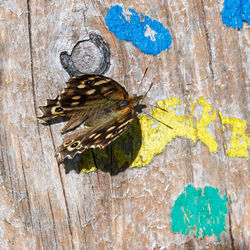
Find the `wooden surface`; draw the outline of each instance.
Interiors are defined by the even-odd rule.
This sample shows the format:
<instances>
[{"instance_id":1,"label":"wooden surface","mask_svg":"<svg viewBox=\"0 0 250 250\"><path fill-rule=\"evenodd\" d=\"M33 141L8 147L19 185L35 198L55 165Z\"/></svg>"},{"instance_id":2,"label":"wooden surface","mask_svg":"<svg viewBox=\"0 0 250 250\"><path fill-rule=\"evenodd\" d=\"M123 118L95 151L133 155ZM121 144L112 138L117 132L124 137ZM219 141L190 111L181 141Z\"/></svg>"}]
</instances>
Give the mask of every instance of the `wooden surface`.
<instances>
[{"instance_id":1,"label":"wooden surface","mask_svg":"<svg viewBox=\"0 0 250 250\"><path fill-rule=\"evenodd\" d=\"M225 27L221 21L222 1L180 1L125 1L127 6L158 20L169 29L172 36L171 49L156 56L146 55L129 42L119 40L110 32L105 24L105 16L113 1L20 1L5 0L0 3L0 92L0 109L1 143L0 160L1 171L0 230L1 249L213 249L246 249L249 244L248 232L250 228L249 195L247 187L249 183L249 163L247 158L230 157L225 153L224 144L230 137L231 129L223 132L221 122L213 123L209 131L216 137L218 148L216 153L211 153L206 145L200 141L196 144L184 137L176 138L167 145L162 153L155 156L149 165L141 168L127 169L113 176L108 172L77 173L73 170L66 174L63 164L59 166L54 156L56 147L63 141L59 131L63 124L43 125L35 118L41 114L38 107L45 104L46 98L54 98L63 88L68 76L60 64L59 55L62 51L70 51L79 40L84 39L89 31L95 31L102 35L111 47L111 69L105 74L125 85L129 93L136 93L144 71L148 66L148 72L140 89L141 94L145 93L151 82L155 83L146 100L154 104L161 99L177 97L188 104L190 97L196 101L202 95L213 109L222 112L224 116L234 117L249 122L249 64L249 30L246 26L240 31ZM196 187L214 186L230 198L226 229L221 235L221 243L214 235L199 239L191 235L182 235L171 230L171 210L178 196L189 183ZM216 120L220 121L219 113ZM249 137L249 126L247 132Z\"/></svg>"}]
</instances>

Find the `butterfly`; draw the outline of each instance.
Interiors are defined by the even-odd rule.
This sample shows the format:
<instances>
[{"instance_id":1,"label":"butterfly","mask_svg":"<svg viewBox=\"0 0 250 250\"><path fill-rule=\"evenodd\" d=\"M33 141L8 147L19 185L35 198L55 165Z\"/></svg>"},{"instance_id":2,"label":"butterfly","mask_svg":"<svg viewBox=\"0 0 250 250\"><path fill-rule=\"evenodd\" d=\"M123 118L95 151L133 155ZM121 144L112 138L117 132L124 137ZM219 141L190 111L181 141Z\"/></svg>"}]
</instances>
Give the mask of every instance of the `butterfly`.
<instances>
[{"instance_id":1,"label":"butterfly","mask_svg":"<svg viewBox=\"0 0 250 250\"><path fill-rule=\"evenodd\" d=\"M100 75L84 74L70 78L66 83L66 87L62 93L54 99L48 99L46 106L39 107L43 114L39 119L41 119L46 122L57 117L65 117L69 118L68 123L62 128L61 134L71 132L64 137L62 145L57 148L56 154L61 162L66 158L72 159L76 154L81 153L86 149L91 148L104 148L120 136L128 127L145 106L138 103L144 98L140 95L129 96L128 91L113 79ZM83 123L84 123L84 128L75 129Z\"/></svg>"}]
</instances>

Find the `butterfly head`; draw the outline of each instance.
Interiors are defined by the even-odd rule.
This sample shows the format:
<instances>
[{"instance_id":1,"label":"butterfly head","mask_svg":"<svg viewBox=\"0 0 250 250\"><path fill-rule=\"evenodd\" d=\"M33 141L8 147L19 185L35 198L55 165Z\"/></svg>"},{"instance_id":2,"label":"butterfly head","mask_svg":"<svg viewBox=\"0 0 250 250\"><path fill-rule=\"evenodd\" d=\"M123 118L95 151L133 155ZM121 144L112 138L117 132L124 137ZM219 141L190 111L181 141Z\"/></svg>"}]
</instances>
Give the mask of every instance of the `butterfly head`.
<instances>
[{"instance_id":1,"label":"butterfly head","mask_svg":"<svg viewBox=\"0 0 250 250\"><path fill-rule=\"evenodd\" d=\"M125 99L117 104L116 109L121 111L124 112L126 111L127 112L129 111L130 112L139 114L142 113L142 109L147 107L145 106L147 105L140 104L140 102L143 98L143 96L132 95L134 96L130 97L129 97Z\"/></svg>"},{"instance_id":2,"label":"butterfly head","mask_svg":"<svg viewBox=\"0 0 250 250\"><path fill-rule=\"evenodd\" d=\"M139 103L143 98L143 96L142 95L136 96L138 95L133 95L132 99L133 99L135 105L139 104Z\"/></svg>"},{"instance_id":3,"label":"butterfly head","mask_svg":"<svg viewBox=\"0 0 250 250\"><path fill-rule=\"evenodd\" d=\"M143 98L143 97L141 94L140 96L134 95L132 99L133 101L134 108L137 114L141 114L142 113L142 109L146 108L147 106L143 104L140 104L140 102Z\"/></svg>"}]
</instances>

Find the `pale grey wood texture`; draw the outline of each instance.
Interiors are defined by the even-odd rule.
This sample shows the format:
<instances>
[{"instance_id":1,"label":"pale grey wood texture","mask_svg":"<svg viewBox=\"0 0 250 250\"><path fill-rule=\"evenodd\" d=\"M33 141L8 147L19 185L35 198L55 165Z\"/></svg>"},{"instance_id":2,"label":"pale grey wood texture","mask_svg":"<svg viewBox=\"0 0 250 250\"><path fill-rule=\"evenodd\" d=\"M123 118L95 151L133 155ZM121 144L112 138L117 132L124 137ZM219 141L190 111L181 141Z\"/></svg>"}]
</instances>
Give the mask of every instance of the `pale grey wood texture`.
<instances>
[{"instance_id":1,"label":"pale grey wood texture","mask_svg":"<svg viewBox=\"0 0 250 250\"><path fill-rule=\"evenodd\" d=\"M249 194L247 188L249 181L249 170L247 158L228 158L223 147L225 142L220 123L215 123L213 130L219 147L217 153L212 154L204 144L199 141L195 146L189 139L181 138L175 139L147 167L130 169L113 176L106 172L79 173L75 171L65 172L63 165L59 165L54 157L55 149L63 141L59 131L63 124L44 126L35 118L40 115L38 106L44 105L47 98L53 98L61 91L68 76L60 64L59 53L65 50L70 51L77 42L86 37L88 31L95 31L102 35L110 45L112 54L111 67L107 74L126 86L129 93L136 93L139 83L144 71L148 66L148 72L139 92L144 93L152 81L156 83L146 99L151 103L163 98L176 96L187 102L191 96L195 101L201 95L217 110L222 111L224 115L235 117L246 121L249 117L248 109L249 95L247 87L249 76L248 60L249 28L239 31L225 27L221 22L222 1L183 0L169 1L127 1L125 5L162 22L171 32L173 40L171 50L163 52L156 56L146 55L130 43L118 40L106 27L104 18L110 6L117 3L113 1L37 1L0 1L0 48L1 52L0 65L1 80L0 99L1 148L0 155L1 172L0 229L0 241L3 249L190 249L246 249L248 243L247 232L249 228ZM215 236L197 240L192 236L186 236L171 232L170 213L177 197L189 182L198 187L209 185L216 187L228 195L232 200L230 207L230 224L227 220L227 231L221 235L222 240L219 244Z\"/></svg>"}]
</instances>

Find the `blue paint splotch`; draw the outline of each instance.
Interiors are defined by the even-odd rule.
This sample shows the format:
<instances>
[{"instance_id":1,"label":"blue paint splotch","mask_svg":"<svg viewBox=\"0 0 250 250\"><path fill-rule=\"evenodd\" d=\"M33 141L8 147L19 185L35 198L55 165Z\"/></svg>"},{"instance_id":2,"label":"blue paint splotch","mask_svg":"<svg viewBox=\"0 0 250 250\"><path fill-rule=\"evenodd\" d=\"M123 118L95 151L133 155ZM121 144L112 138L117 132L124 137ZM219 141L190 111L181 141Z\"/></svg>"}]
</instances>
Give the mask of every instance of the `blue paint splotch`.
<instances>
[{"instance_id":1,"label":"blue paint splotch","mask_svg":"<svg viewBox=\"0 0 250 250\"><path fill-rule=\"evenodd\" d=\"M198 238L205 237L203 236L215 234L220 242L220 234L224 231L226 231L226 215L228 214L227 203L227 197L220 194L218 189L208 186L206 186L202 192L202 188L196 189L191 185L184 188L184 192L178 197L175 203L171 212L171 227L173 232L179 232L185 235L190 234L194 234Z\"/></svg>"},{"instance_id":2,"label":"blue paint splotch","mask_svg":"<svg viewBox=\"0 0 250 250\"><path fill-rule=\"evenodd\" d=\"M153 20L149 17L142 14L139 15L135 10L132 9L124 10L121 6L117 5L111 7L107 14L105 20L108 27L110 31L114 33L118 39L130 41L141 50L145 53L150 54L156 55L162 51L170 48L171 42L171 37L170 33L159 21Z\"/></svg>"},{"instance_id":3,"label":"blue paint splotch","mask_svg":"<svg viewBox=\"0 0 250 250\"><path fill-rule=\"evenodd\" d=\"M222 11L222 20L224 24L228 27L232 26L235 30L236 28L241 29L243 26L243 21L246 21L249 25L250 21L250 1L248 0L224 0L224 7Z\"/></svg>"}]
</instances>

